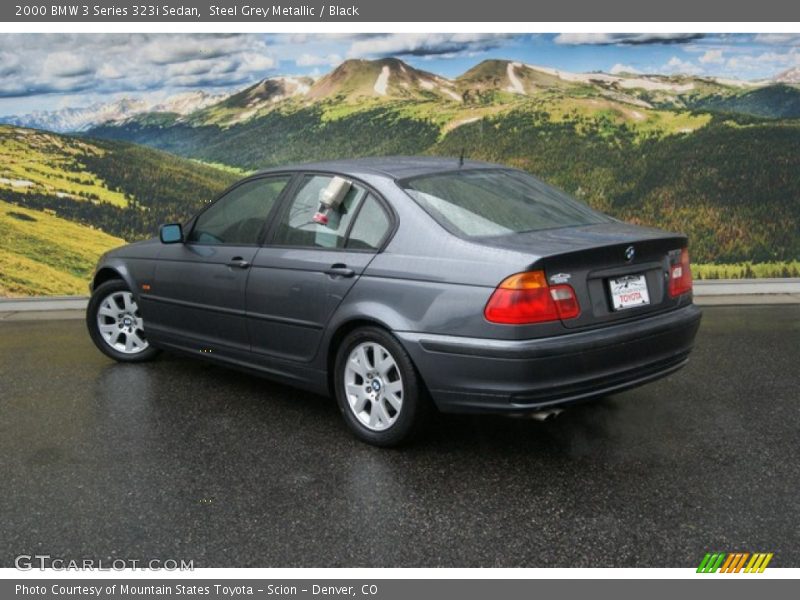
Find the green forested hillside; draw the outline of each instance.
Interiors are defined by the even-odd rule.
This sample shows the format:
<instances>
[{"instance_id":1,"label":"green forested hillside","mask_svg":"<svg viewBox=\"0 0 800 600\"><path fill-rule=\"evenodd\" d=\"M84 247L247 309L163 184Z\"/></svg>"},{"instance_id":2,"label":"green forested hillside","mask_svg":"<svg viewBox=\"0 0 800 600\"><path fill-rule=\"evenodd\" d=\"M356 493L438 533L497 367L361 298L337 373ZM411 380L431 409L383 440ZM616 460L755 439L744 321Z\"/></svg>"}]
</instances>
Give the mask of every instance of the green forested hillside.
<instances>
[{"instance_id":1,"label":"green forested hillside","mask_svg":"<svg viewBox=\"0 0 800 600\"><path fill-rule=\"evenodd\" d=\"M739 113L768 118L791 118L800 116L800 91L797 87L786 85L776 85L732 95L720 95L714 94L696 99L691 106L698 109L735 113Z\"/></svg>"},{"instance_id":2,"label":"green forested hillside","mask_svg":"<svg viewBox=\"0 0 800 600\"><path fill-rule=\"evenodd\" d=\"M0 199L38 210L50 210L58 215L102 230L128 240L154 235L160 223L183 218L237 179L237 175L160 151L127 143L107 140L90 140L10 126L0 126Z\"/></svg>"},{"instance_id":3,"label":"green forested hillside","mask_svg":"<svg viewBox=\"0 0 800 600\"><path fill-rule=\"evenodd\" d=\"M88 280L99 256L109 249L123 245L125 241L84 225L75 223L46 212L28 209L0 200L0 296L41 295L84 295L88 293Z\"/></svg>"},{"instance_id":4,"label":"green forested hillside","mask_svg":"<svg viewBox=\"0 0 800 600\"><path fill-rule=\"evenodd\" d=\"M706 264L697 271L705 276L794 276L800 261L800 91L797 86L723 81L689 76L578 74L500 60L485 61L452 81L392 59L377 61L347 61L319 80L289 77L265 80L191 114L151 113L98 127L77 137L0 125L0 220L5 235L0 239L0 294L73 292L81 286L94 255L103 247L153 235L159 223L185 219L246 171L289 163L359 156L405 154L459 155L513 165L531 172L619 219L689 233L694 261ZM36 254L22 254L22 247L58 247L50 237L60 221L77 226L70 235L85 240L88 254L36 264ZM58 283L43 287L42 277ZM39 227L44 238L31 237Z\"/></svg>"},{"instance_id":5,"label":"green forested hillside","mask_svg":"<svg viewBox=\"0 0 800 600\"><path fill-rule=\"evenodd\" d=\"M630 127L609 128L602 120L575 119L554 123L522 111L462 126L449 134L430 151L442 154L455 154L467 147L471 157L508 163L530 171L582 198L593 206L621 219L689 233L695 259L701 262L728 262L790 260L800 256L800 122L739 122L716 116L709 124L690 134L639 137Z\"/></svg>"},{"instance_id":6,"label":"green forested hillside","mask_svg":"<svg viewBox=\"0 0 800 600\"><path fill-rule=\"evenodd\" d=\"M691 236L694 257L699 262L786 261L800 256L800 119L767 119L726 113L648 109L605 98L581 97L553 91L535 97L514 97L469 105L424 101L389 101L360 105L324 103L272 112L263 117L229 127L194 125L152 128L138 124L94 130L93 135L120 137L195 158L252 169L298 161L370 155L413 154L460 155L513 165L527 170L577 196L597 208L622 219L686 232Z\"/></svg>"},{"instance_id":7,"label":"green forested hillside","mask_svg":"<svg viewBox=\"0 0 800 600\"><path fill-rule=\"evenodd\" d=\"M436 143L440 132L439 127L428 121L404 116L397 106L390 105L359 110L335 119L326 119L324 109L318 106L304 107L291 111L273 111L261 118L228 127L178 124L169 128L152 127L135 122L122 127L106 126L92 130L91 136L116 138L156 147L166 151L210 162L226 164L249 170L296 162L369 155L412 154L422 152Z\"/></svg>"},{"instance_id":8,"label":"green forested hillside","mask_svg":"<svg viewBox=\"0 0 800 600\"><path fill-rule=\"evenodd\" d=\"M212 198L238 176L159 151L121 142L89 140L16 127L0 126L0 295L57 294L85 293L91 269L102 252L131 240L155 235L159 223L182 219Z\"/></svg>"}]
</instances>

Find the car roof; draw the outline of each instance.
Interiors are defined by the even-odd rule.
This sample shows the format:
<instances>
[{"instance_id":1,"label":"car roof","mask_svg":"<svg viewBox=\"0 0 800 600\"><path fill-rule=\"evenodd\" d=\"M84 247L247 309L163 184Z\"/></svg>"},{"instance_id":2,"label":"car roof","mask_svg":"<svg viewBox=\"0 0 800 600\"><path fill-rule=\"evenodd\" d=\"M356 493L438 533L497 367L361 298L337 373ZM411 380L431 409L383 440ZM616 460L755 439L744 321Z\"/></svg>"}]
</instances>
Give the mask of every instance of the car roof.
<instances>
[{"instance_id":1,"label":"car roof","mask_svg":"<svg viewBox=\"0 0 800 600\"><path fill-rule=\"evenodd\" d=\"M461 165L459 158L416 156L390 156L386 157L370 157L296 164L269 169L259 172L263 174L275 172L296 171L319 171L332 172L355 177L362 175L375 175L387 177L394 179L404 179L418 176L463 169L509 168L501 165L465 159Z\"/></svg>"}]
</instances>

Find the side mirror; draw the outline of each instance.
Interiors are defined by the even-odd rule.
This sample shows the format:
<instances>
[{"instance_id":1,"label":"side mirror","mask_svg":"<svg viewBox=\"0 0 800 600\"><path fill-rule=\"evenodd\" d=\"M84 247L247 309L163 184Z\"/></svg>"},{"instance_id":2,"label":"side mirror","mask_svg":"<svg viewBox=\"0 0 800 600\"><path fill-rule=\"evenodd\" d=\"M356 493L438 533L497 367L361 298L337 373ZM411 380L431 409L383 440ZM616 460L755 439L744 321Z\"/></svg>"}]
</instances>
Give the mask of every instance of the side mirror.
<instances>
[{"instance_id":1,"label":"side mirror","mask_svg":"<svg viewBox=\"0 0 800 600\"><path fill-rule=\"evenodd\" d=\"M166 244L183 243L183 236L182 225L177 223L160 225L159 234L161 243Z\"/></svg>"}]
</instances>

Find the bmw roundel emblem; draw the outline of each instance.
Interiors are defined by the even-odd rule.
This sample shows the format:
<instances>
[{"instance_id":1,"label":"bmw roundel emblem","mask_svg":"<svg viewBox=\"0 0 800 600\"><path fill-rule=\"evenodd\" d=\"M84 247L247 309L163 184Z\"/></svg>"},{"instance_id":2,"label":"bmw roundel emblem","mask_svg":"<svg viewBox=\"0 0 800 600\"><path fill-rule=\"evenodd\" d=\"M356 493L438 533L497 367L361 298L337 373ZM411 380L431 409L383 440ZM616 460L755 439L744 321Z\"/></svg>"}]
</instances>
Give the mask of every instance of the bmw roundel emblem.
<instances>
[{"instance_id":1,"label":"bmw roundel emblem","mask_svg":"<svg viewBox=\"0 0 800 600\"><path fill-rule=\"evenodd\" d=\"M624 254L627 261L629 261L629 262L633 260L635 256L635 250L633 246L628 246L625 250Z\"/></svg>"}]
</instances>

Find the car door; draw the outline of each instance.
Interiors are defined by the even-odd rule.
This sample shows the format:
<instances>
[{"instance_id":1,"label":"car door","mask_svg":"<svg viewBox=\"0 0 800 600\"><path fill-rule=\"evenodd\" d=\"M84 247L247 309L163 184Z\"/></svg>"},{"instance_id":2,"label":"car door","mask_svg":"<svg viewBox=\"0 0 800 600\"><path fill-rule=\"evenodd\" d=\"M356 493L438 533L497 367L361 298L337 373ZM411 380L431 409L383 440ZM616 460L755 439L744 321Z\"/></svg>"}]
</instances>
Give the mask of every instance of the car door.
<instances>
[{"instance_id":1,"label":"car door","mask_svg":"<svg viewBox=\"0 0 800 600\"><path fill-rule=\"evenodd\" d=\"M390 228L390 215L374 194L361 184L354 182L338 208L330 211L327 225L315 223L312 218L319 206L320 196L334 176L328 174L305 174L300 177L275 220L267 242L256 255L247 288L247 314L253 351L265 356L298 361L310 361L316 354L325 326L340 303L374 256ZM350 232L355 230L361 210L367 207L370 214L377 208L382 218L377 241L373 232L366 243L362 240L350 242Z\"/></svg>"},{"instance_id":2,"label":"car door","mask_svg":"<svg viewBox=\"0 0 800 600\"><path fill-rule=\"evenodd\" d=\"M181 244L164 245L160 254L150 291L143 295L147 306L148 326L179 344L209 352L224 352L232 350L249 350L249 340L245 316L245 293L248 276L267 222L279 199L291 179L291 175L277 175L246 180L227 192L198 216Z\"/></svg>"}]
</instances>

